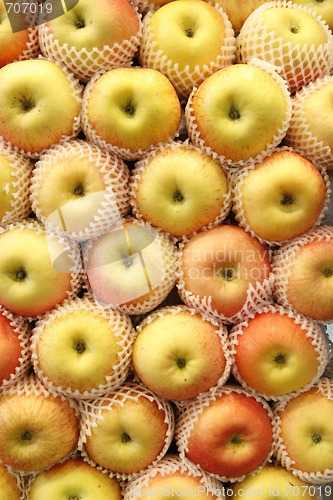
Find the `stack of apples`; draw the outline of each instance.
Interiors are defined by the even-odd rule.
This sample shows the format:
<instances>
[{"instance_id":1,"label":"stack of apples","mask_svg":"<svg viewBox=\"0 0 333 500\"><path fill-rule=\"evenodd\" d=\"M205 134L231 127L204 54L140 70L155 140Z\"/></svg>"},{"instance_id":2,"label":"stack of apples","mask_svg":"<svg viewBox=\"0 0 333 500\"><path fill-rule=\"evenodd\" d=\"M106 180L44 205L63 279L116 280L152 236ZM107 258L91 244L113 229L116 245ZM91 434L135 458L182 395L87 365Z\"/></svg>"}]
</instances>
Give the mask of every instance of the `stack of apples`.
<instances>
[{"instance_id":1,"label":"stack of apples","mask_svg":"<svg viewBox=\"0 0 333 500\"><path fill-rule=\"evenodd\" d=\"M327 327L333 320L333 226L329 225L333 163L333 0L285 0L93 0L0 1L0 498L7 500L134 500L138 497L195 496L210 498L253 496L309 499L330 496L333 477L333 392L332 349Z\"/></svg>"}]
</instances>

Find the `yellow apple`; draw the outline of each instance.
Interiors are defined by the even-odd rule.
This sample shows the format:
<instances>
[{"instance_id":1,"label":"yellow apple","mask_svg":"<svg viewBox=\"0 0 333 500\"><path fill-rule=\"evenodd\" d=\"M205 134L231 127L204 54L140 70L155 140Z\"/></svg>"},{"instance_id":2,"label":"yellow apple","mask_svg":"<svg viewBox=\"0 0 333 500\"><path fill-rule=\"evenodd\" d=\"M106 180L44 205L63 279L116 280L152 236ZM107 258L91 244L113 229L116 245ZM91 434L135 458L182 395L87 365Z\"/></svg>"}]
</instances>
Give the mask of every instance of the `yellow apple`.
<instances>
[{"instance_id":1,"label":"yellow apple","mask_svg":"<svg viewBox=\"0 0 333 500\"><path fill-rule=\"evenodd\" d=\"M328 182L324 180L326 173L321 174L317 167L306 158L295 151L282 149L274 152L260 162L249 168L245 175L240 174L235 180L235 186L233 194L235 215L241 226L245 227L258 237L267 241L281 242L299 236L318 224L327 200L327 186Z\"/></svg>"},{"instance_id":2,"label":"yellow apple","mask_svg":"<svg viewBox=\"0 0 333 500\"><path fill-rule=\"evenodd\" d=\"M328 25L331 30L333 29L333 3L329 0L293 0L294 3L301 5L313 10L317 15L322 17L323 19Z\"/></svg>"},{"instance_id":3,"label":"yellow apple","mask_svg":"<svg viewBox=\"0 0 333 500\"><path fill-rule=\"evenodd\" d=\"M239 34L240 30L248 16L258 7L264 3L269 0L232 0L234 1L226 0L214 0L214 4L221 6L224 11L227 15L232 25L235 32L235 36Z\"/></svg>"},{"instance_id":4,"label":"yellow apple","mask_svg":"<svg viewBox=\"0 0 333 500\"><path fill-rule=\"evenodd\" d=\"M239 166L267 153L275 148L283 138L288 127L291 104L289 95L283 79L269 74L261 68L248 64L235 64L222 69L207 78L192 95L186 106L186 122L189 135L193 143L215 158L232 165Z\"/></svg>"},{"instance_id":5,"label":"yellow apple","mask_svg":"<svg viewBox=\"0 0 333 500\"><path fill-rule=\"evenodd\" d=\"M21 489L18 484L18 480L16 476L12 473L9 470L6 466L0 464L0 491L3 499L18 500L22 500L22 493Z\"/></svg>"},{"instance_id":6,"label":"yellow apple","mask_svg":"<svg viewBox=\"0 0 333 500\"><path fill-rule=\"evenodd\" d=\"M225 218L229 210L230 204L229 188L226 175L220 164L207 155L190 145L173 143L160 150L155 151L136 164L136 168L131 173L131 200L137 216L157 227L175 236L189 235L207 225L219 222Z\"/></svg>"},{"instance_id":7,"label":"yellow apple","mask_svg":"<svg viewBox=\"0 0 333 500\"><path fill-rule=\"evenodd\" d=\"M181 114L181 107L176 91L168 79L158 71L140 67L131 68L116 68L94 78L89 82L85 90L84 95L82 114L82 127L88 139L105 149L115 153L125 159L137 159L154 146L174 137L179 127Z\"/></svg>"},{"instance_id":8,"label":"yellow apple","mask_svg":"<svg viewBox=\"0 0 333 500\"><path fill-rule=\"evenodd\" d=\"M142 42L140 48L140 61L142 66L158 70L167 76L180 95L188 96L194 87L199 85L211 74L221 68L233 63L235 56L236 45L231 23L222 9L215 8L208 3L201 0L180 0L167 3L159 8L155 12L147 14L144 19Z\"/></svg>"}]
</instances>

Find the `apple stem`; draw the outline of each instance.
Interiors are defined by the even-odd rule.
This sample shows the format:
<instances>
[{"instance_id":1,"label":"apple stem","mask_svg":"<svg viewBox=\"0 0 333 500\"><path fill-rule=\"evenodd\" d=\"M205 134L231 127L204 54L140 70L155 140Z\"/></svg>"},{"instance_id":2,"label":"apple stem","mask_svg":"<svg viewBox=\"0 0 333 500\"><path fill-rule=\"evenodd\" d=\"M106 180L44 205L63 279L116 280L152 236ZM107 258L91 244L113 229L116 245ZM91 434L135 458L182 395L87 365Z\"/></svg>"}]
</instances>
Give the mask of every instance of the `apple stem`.
<instances>
[{"instance_id":1,"label":"apple stem","mask_svg":"<svg viewBox=\"0 0 333 500\"><path fill-rule=\"evenodd\" d=\"M229 116L232 120L236 120L240 119L240 114L237 109L236 109L233 107L232 106L229 112Z\"/></svg>"},{"instance_id":2,"label":"apple stem","mask_svg":"<svg viewBox=\"0 0 333 500\"><path fill-rule=\"evenodd\" d=\"M186 364L186 360L183 358L177 358L176 361L177 365L180 369L185 368Z\"/></svg>"},{"instance_id":3,"label":"apple stem","mask_svg":"<svg viewBox=\"0 0 333 500\"><path fill-rule=\"evenodd\" d=\"M121 438L123 443L127 443L127 442L131 441L131 438L128 433L124 432L123 431Z\"/></svg>"},{"instance_id":4,"label":"apple stem","mask_svg":"<svg viewBox=\"0 0 333 500\"><path fill-rule=\"evenodd\" d=\"M312 436L312 440L314 444L317 444L321 442L322 440L322 439L321 435L317 433L313 433Z\"/></svg>"},{"instance_id":5,"label":"apple stem","mask_svg":"<svg viewBox=\"0 0 333 500\"><path fill-rule=\"evenodd\" d=\"M32 438L32 436L30 432L28 431L26 431L21 434L21 439L24 441L30 441Z\"/></svg>"}]
</instances>

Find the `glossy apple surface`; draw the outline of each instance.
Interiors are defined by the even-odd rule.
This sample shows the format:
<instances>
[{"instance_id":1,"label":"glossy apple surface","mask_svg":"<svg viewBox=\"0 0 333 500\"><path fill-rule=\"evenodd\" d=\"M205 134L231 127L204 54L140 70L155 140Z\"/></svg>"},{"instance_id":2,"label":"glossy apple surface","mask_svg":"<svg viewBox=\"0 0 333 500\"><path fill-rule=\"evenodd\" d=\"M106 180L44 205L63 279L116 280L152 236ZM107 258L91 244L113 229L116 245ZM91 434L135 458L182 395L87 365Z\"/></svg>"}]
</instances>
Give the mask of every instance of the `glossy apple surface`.
<instances>
[{"instance_id":1,"label":"glossy apple surface","mask_svg":"<svg viewBox=\"0 0 333 500\"><path fill-rule=\"evenodd\" d=\"M327 23L331 31L333 27L333 6L331 0L293 0L294 3L304 6L314 11L317 15L322 16L323 20Z\"/></svg>"},{"instance_id":2,"label":"glossy apple surface","mask_svg":"<svg viewBox=\"0 0 333 500\"><path fill-rule=\"evenodd\" d=\"M270 147L278 144L283 137L282 132L287 126L287 111L290 105L289 98L282 85L265 71L252 65L244 64L235 64L222 69L210 76L201 84L193 95L192 104L187 103L188 113L186 117L187 127L192 141L199 146L201 138L205 147L218 155L235 164L246 161L250 158L259 155ZM196 128L190 126L192 120Z\"/></svg>"},{"instance_id":3,"label":"glossy apple surface","mask_svg":"<svg viewBox=\"0 0 333 500\"><path fill-rule=\"evenodd\" d=\"M239 333L235 347L235 366L242 379L252 388L258 392L274 396L285 394L300 389L310 383L318 373L319 367L319 353L316 349L316 341L308 335L308 331L286 314L280 314L276 312L268 311L256 315L248 320L248 325L244 325ZM324 341L324 337L320 336L320 340Z\"/></svg>"},{"instance_id":4,"label":"glossy apple surface","mask_svg":"<svg viewBox=\"0 0 333 500\"><path fill-rule=\"evenodd\" d=\"M181 109L180 103L174 87L166 77L156 70L139 67L132 68L118 68L108 71L87 86L85 92L87 97L83 110L84 117L83 124L84 131L92 141L111 148L117 148L118 155L121 156L125 153L121 150L127 150L133 155L142 156L142 152L173 137L177 131L180 123Z\"/></svg>"},{"instance_id":5,"label":"glossy apple surface","mask_svg":"<svg viewBox=\"0 0 333 500\"><path fill-rule=\"evenodd\" d=\"M86 500L121 500L121 489L116 479L112 478L98 470L82 460L77 458L69 460L54 466L50 469L37 475L33 480L29 493L30 500L42 500L47 498L49 500L57 500L62 497L65 498L83 498Z\"/></svg>"},{"instance_id":6,"label":"glossy apple surface","mask_svg":"<svg viewBox=\"0 0 333 500\"><path fill-rule=\"evenodd\" d=\"M74 91L64 71L53 62L41 59L30 59L30 60L14 62L0 69L0 134L3 139L27 153L38 153L58 142L64 137L74 136L74 125L80 110L79 99L74 95Z\"/></svg>"},{"instance_id":7,"label":"glossy apple surface","mask_svg":"<svg viewBox=\"0 0 333 500\"><path fill-rule=\"evenodd\" d=\"M9 380L11 374L15 374L16 368L20 366L20 359L22 356L23 347L14 326L12 325L10 320L0 311L0 350L1 354L0 361L0 385L5 380Z\"/></svg>"},{"instance_id":8,"label":"glossy apple surface","mask_svg":"<svg viewBox=\"0 0 333 500\"><path fill-rule=\"evenodd\" d=\"M187 310L181 310L174 314L166 310L163 316L158 316L151 322L143 326L134 342L132 358L134 370L144 384L159 396L167 399L176 400L190 399L198 396L199 392L205 392L215 385L222 376L226 366L226 360L221 340L217 333L219 329L208 321L204 320L199 314L192 314Z\"/></svg>"},{"instance_id":9,"label":"glossy apple surface","mask_svg":"<svg viewBox=\"0 0 333 500\"><path fill-rule=\"evenodd\" d=\"M222 7L223 10L227 15L232 25L236 35L238 34L245 21L250 14L258 7L263 4L267 0L234 0L231 2L228 0L215 0L216 4Z\"/></svg>"},{"instance_id":10,"label":"glossy apple surface","mask_svg":"<svg viewBox=\"0 0 333 500\"><path fill-rule=\"evenodd\" d=\"M0 416L2 430L0 440L0 459L8 465L19 471L30 472L41 470L54 464L69 454L75 448L79 434L79 422L74 410L67 401L63 401L58 397L47 397L42 394L38 396L23 394L8 394L0 397Z\"/></svg>"},{"instance_id":11,"label":"glossy apple surface","mask_svg":"<svg viewBox=\"0 0 333 500\"><path fill-rule=\"evenodd\" d=\"M250 284L254 285L267 279L270 273L269 252L260 242L240 227L229 225L222 225L215 228L199 233L190 239L184 247L181 262L184 280L184 288L195 296L198 295L200 299L211 296L211 307L227 317L231 317L241 310L247 299Z\"/></svg>"},{"instance_id":12,"label":"glossy apple surface","mask_svg":"<svg viewBox=\"0 0 333 500\"><path fill-rule=\"evenodd\" d=\"M189 235L215 220L219 215L225 203L225 199L228 192L228 183L224 171L218 163L208 156L193 148L182 146L180 147L167 147L153 155L147 162L143 162L143 171L141 171L141 163L137 165L139 178L137 182L135 172L132 173L132 200L143 219L175 236Z\"/></svg>"},{"instance_id":13,"label":"glossy apple surface","mask_svg":"<svg viewBox=\"0 0 333 500\"><path fill-rule=\"evenodd\" d=\"M282 150L277 151L250 170L241 183L240 192L243 214L246 222L256 235L266 240L277 241L287 240L300 235L313 227L319 219L326 200L326 188L324 179L317 168L305 157L293 151Z\"/></svg>"},{"instance_id":14,"label":"glossy apple surface","mask_svg":"<svg viewBox=\"0 0 333 500\"><path fill-rule=\"evenodd\" d=\"M330 422L330 416L333 410L333 401L315 387L289 400L283 410L277 413L281 421L280 428L280 435L285 446L286 453L293 461L292 467L303 472L319 472L323 473L327 470L333 470L333 432Z\"/></svg>"},{"instance_id":15,"label":"glossy apple surface","mask_svg":"<svg viewBox=\"0 0 333 500\"><path fill-rule=\"evenodd\" d=\"M151 401L144 396L137 396L133 393L134 399L124 398L119 390L117 397L121 404L114 402L112 406L101 409L101 419L97 421L97 426L91 429L91 435L87 437L85 448L90 458L100 465L112 471L123 473L139 472L147 467L159 456L165 445L168 428L164 409L158 406L156 401Z\"/></svg>"},{"instance_id":16,"label":"glossy apple surface","mask_svg":"<svg viewBox=\"0 0 333 500\"><path fill-rule=\"evenodd\" d=\"M186 456L195 463L199 465L207 472L228 478L236 478L253 471L263 463L269 454L272 446L272 427L271 420L267 411L257 400L247 395L232 392L218 397L214 401L210 401L208 406L205 405L202 412L198 414L188 440Z\"/></svg>"}]
</instances>

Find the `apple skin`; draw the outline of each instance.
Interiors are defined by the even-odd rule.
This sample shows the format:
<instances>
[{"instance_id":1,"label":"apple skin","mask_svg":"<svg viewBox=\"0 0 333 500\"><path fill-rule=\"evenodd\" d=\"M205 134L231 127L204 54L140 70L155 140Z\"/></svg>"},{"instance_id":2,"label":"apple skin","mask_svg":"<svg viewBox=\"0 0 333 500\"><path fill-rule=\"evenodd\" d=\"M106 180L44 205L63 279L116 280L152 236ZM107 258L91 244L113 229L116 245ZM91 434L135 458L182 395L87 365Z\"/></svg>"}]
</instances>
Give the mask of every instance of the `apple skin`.
<instances>
[{"instance_id":1,"label":"apple skin","mask_svg":"<svg viewBox=\"0 0 333 500\"><path fill-rule=\"evenodd\" d=\"M274 288L274 294L278 303L285 307L291 307L305 316L321 321L331 321L333 317L333 236L331 226L322 225L307 233L302 237L296 238L286 245L275 251L273 256Z\"/></svg>"},{"instance_id":2,"label":"apple skin","mask_svg":"<svg viewBox=\"0 0 333 500\"><path fill-rule=\"evenodd\" d=\"M0 68L14 61L28 59L37 57L39 52L38 31L37 27L32 28L13 33L9 20L5 6L4 1L0 0Z\"/></svg>"},{"instance_id":3,"label":"apple skin","mask_svg":"<svg viewBox=\"0 0 333 500\"><path fill-rule=\"evenodd\" d=\"M1 354L0 361L0 384L4 384L4 382L8 382L14 375L21 364L26 347L19 337L19 334L15 324L15 319L12 320L8 314L0 307L0 350Z\"/></svg>"},{"instance_id":4,"label":"apple skin","mask_svg":"<svg viewBox=\"0 0 333 500\"><path fill-rule=\"evenodd\" d=\"M310 160L329 169L333 169L333 142L332 138L333 122L333 115L330 111L330 104L333 98L333 77L329 75L317 79L296 92L292 99L292 113L290 122L285 139L285 143L295 148ZM321 112L326 109L325 113Z\"/></svg>"},{"instance_id":5,"label":"apple skin","mask_svg":"<svg viewBox=\"0 0 333 500\"><path fill-rule=\"evenodd\" d=\"M272 306L270 310L263 311L246 320L233 328L230 334L230 340L233 350L234 373L239 381L258 393L273 399L277 396L283 396L287 394L307 387L315 383L321 375L327 363L328 346L325 337L316 325L305 318L302 323L289 315L287 311Z\"/></svg>"},{"instance_id":6,"label":"apple skin","mask_svg":"<svg viewBox=\"0 0 333 500\"><path fill-rule=\"evenodd\" d=\"M112 478L93 467L79 458L73 458L62 463L54 465L52 468L39 474L33 478L29 491L29 500L40 500L44 499L53 500L58 500L60 496L74 498L85 498L85 500L103 500L107 498L109 500L122 500L121 489L116 479Z\"/></svg>"},{"instance_id":7,"label":"apple skin","mask_svg":"<svg viewBox=\"0 0 333 500\"><path fill-rule=\"evenodd\" d=\"M74 407L67 401L53 395L17 393L2 394L0 398L0 414L2 430L0 438L0 460L4 463L16 470L25 473L37 472L54 464L68 455L75 447L78 441L79 433L79 421Z\"/></svg>"},{"instance_id":8,"label":"apple skin","mask_svg":"<svg viewBox=\"0 0 333 500\"><path fill-rule=\"evenodd\" d=\"M281 461L281 465L292 471L297 476L315 483L324 483L328 481L333 471L333 433L330 422L333 409L332 390L332 381L323 377L318 384L309 390L278 404L275 410L275 423L277 430L277 438L275 446L278 460Z\"/></svg>"},{"instance_id":9,"label":"apple skin","mask_svg":"<svg viewBox=\"0 0 333 500\"><path fill-rule=\"evenodd\" d=\"M32 359L35 371L48 387L50 383L53 389L76 398L91 398L106 392L118 386L125 381L129 368L133 339L133 328L130 320L126 315L116 311L104 311L93 301L86 298L76 298L66 304L57 307L37 321L33 330L31 341Z\"/></svg>"},{"instance_id":10,"label":"apple skin","mask_svg":"<svg viewBox=\"0 0 333 500\"><path fill-rule=\"evenodd\" d=\"M289 89L292 94L308 83L326 75L329 75L333 60L331 52L331 48L333 41L332 33L326 24L316 16L315 12L295 3L276 0L272 3L266 2L255 10L246 20L237 39L237 62L247 63L254 58L258 58L279 68L281 76L288 82Z\"/></svg>"},{"instance_id":11,"label":"apple skin","mask_svg":"<svg viewBox=\"0 0 333 500\"><path fill-rule=\"evenodd\" d=\"M273 441L272 432L272 420L269 408L262 402L243 391L232 389L228 386L224 386L223 392L218 391L210 398L196 407L200 409L191 413L191 427L184 452L185 457L198 465L207 472L222 480L240 480L243 476L252 472L264 464L271 454ZM184 411L180 418L184 419L191 410L190 404ZM176 441L179 431L179 426L176 432ZM180 450L180 457L184 453Z\"/></svg>"},{"instance_id":12,"label":"apple skin","mask_svg":"<svg viewBox=\"0 0 333 500\"><path fill-rule=\"evenodd\" d=\"M320 221L327 199L326 189L328 182L325 170L321 173L316 166L305 157L295 151L286 149L279 149L249 169L246 174L234 179L235 187L233 194L235 216L242 226L247 228L253 235L266 241L281 243L286 240L299 236L309 230Z\"/></svg>"},{"instance_id":13,"label":"apple skin","mask_svg":"<svg viewBox=\"0 0 333 500\"><path fill-rule=\"evenodd\" d=\"M0 464L0 487L1 495L3 499L18 500L22 500L22 492L18 485L17 479L14 474L11 473L5 466Z\"/></svg>"},{"instance_id":14,"label":"apple skin","mask_svg":"<svg viewBox=\"0 0 333 500\"><path fill-rule=\"evenodd\" d=\"M73 76L69 77L61 68L51 61L40 59L29 59L31 60L13 62L0 69L0 135L3 140L19 148L24 153L31 156L37 156L45 149L62 140L74 137L79 132L78 123L81 101L81 87Z\"/></svg>"},{"instance_id":15,"label":"apple skin","mask_svg":"<svg viewBox=\"0 0 333 500\"><path fill-rule=\"evenodd\" d=\"M140 67L124 68L112 69L91 79L84 92L81 120L83 130L88 139L102 148L115 153L121 158L131 160L138 159L155 146L169 140L174 137L178 130L181 116L181 106L176 91L166 76L156 70Z\"/></svg>"},{"instance_id":16,"label":"apple skin","mask_svg":"<svg viewBox=\"0 0 333 500\"><path fill-rule=\"evenodd\" d=\"M100 399L96 399L86 407L83 401L80 406L88 412L93 412L94 417L86 415L90 423L98 416L97 425L90 428L87 435L82 428L79 447L81 449L84 442L84 454L95 463L117 474L117 477L130 478L132 474L142 471L164 455L170 444L173 433L173 411L171 405L167 401L159 400L151 391L136 383L125 383L119 388Z\"/></svg>"},{"instance_id":17,"label":"apple skin","mask_svg":"<svg viewBox=\"0 0 333 500\"><path fill-rule=\"evenodd\" d=\"M224 224L197 234L188 240L183 249L181 260L183 287L179 283L179 291L184 301L190 305L191 299L186 297L186 292L198 297L201 302L208 296L211 300L211 309L226 318L231 318L241 311L248 299L249 286L264 282L270 278L271 270L269 251L255 238L238 226Z\"/></svg>"},{"instance_id":18,"label":"apple skin","mask_svg":"<svg viewBox=\"0 0 333 500\"><path fill-rule=\"evenodd\" d=\"M50 30L53 39L57 41L61 45L65 45L75 48L78 52L83 48L90 52L94 49L102 50L106 45L111 47L112 45L121 43L136 35L139 30L140 24L137 14L130 3L126 0L98 0L93 4L88 0L81 0L65 14L47 22L46 25ZM46 51L45 56L51 55Z\"/></svg>"},{"instance_id":19,"label":"apple skin","mask_svg":"<svg viewBox=\"0 0 333 500\"><path fill-rule=\"evenodd\" d=\"M263 156L276 147L283 138L288 127L291 104L285 81L275 73L270 74L259 67L249 64L234 64L221 69L210 76L191 94L185 109L186 123L191 141L213 157L234 166L243 166L255 159Z\"/></svg>"},{"instance_id":20,"label":"apple skin","mask_svg":"<svg viewBox=\"0 0 333 500\"><path fill-rule=\"evenodd\" d=\"M245 21L254 10L268 0L234 0L231 2L227 0L214 0L214 4L221 6L224 11L227 15L233 27L236 36L238 35Z\"/></svg>"},{"instance_id":21,"label":"apple skin","mask_svg":"<svg viewBox=\"0 0 333 500\"><path fill-rule=\"evenodd\" d=\"M139 314L150 311L165 299L174 286L177 280L176 270L178 265L177 261L178 253L175 247L173 239L162 232L132 218L126 218L120 226L115 226L112 230L89 242L84 249L84 262L91 290L97 302L104 306L111 306L117 309L130 314Z\"/></svg>"},{"instance_id":22,"label":"apple skin","mask_svg":"<svg viewBox=\"0 0 333 500\"><path fill-rule=\"evenodd\" d=\"M152 315L138 327L138 334L133 344L132 362L135 373L147 387L160 397L172 400L186 400L194 398L216 385L223 376L226 381L228 374L224 372L228 366L226 356L226 338L222 341L222 333L217 326L203 318L192 310L185 308L159 308L157 315Z\"/></svg>"},{"instance_id":23,"label":"apple skin","mask_svg":"<svg viewBox=\"0 0 333 500\"><path fill-rule=\"evenodd\" d=\"M289 471L278 465L267 464L255 475L247 477L242 481L234 485L232 498L243 498L247 491L249 495L255 492L263 500L271 500L274 495L281 500L286 500L292 498L303 498L306 500L310 500L314 498L311 492L313 491L314 487L310 488L309 484L296 477Z\"/></svg>"},{"instance_id":24,"label":"apple skin","mask_svg":"<svg viewBox=\"0 0 333 500\"><path fill-rule=\"evenodd\" d=\"M53 267L51 260L49 242L53 250L65 251L65 247L60 242L52 240L48 241L46 234L41 225L31 220L27 219L25 224L18 223L10 227L5 227L0 230L0 304L8 310L16 314L30 318L43 314L65 299L76 295L80 285L80 280L74 278L70 272L62 272ZM78 247L71 246L72 254L66 254L65 260L72 259ZM69 265L73 269L73 260Z\"/></svg>"},{"instance_id":25,"label":"apple skin","mask_svg":"<svg viewBox=\"0 0 333 500\"><path fill-rule=\"evenodd\" d=\"M188 145L173 143L160 150L156 150L137 163L131 173L131 200L136 216L169 233L176 237L187 236L209 224L213 224L226 217L230 207L230 200L228 182L225 172L217 162L197 149Z\"/></svg>"},{"instance_id":26,"label":"apple skin","mask_svg":"<svg viewBox=\"0 0 333 500\"><path fill-rule=\"evenodd\" d=\"M308 8L314 11L318 16L322 16L323 20L327 23L331 31L333 30L333 6L331 0L293 0L293 2L297 4Z\"/></svg>"}]
</instances>

